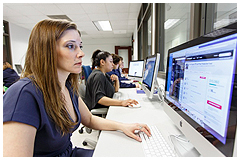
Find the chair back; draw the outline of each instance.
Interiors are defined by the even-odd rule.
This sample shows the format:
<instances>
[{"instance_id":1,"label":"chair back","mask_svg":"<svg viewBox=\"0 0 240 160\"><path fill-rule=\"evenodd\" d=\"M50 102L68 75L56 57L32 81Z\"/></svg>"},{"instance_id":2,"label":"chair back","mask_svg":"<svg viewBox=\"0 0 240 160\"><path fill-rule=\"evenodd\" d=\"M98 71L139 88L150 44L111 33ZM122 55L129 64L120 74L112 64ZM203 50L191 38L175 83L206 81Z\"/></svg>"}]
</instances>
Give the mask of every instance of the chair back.
<instances>
[{"instance_id":1,"label":"chair back","mask_svg":"<svg viewBox=\"0 0 240 160\"><path fill-rule=\"evenodd\" d=\"M80 95L83 100L85 99L86 86L86 82L88 78L92 71L90 66L84 66L83 64L82 68L83 70L83 74L85 79L83 82L82 80L79 86L79 91Z\"/></svg>"},{"instance_id":2,"label":"chair back","mask_svg":"<svg viewBox=\"0 0 240 160\"><path fill-rule=\"evenodd\" d=\"M88 78L92 71L90 66L86 66L84 65L82 66L83 70L85 79L85 83L86 82Z\"/></svg>"}]
</instances>

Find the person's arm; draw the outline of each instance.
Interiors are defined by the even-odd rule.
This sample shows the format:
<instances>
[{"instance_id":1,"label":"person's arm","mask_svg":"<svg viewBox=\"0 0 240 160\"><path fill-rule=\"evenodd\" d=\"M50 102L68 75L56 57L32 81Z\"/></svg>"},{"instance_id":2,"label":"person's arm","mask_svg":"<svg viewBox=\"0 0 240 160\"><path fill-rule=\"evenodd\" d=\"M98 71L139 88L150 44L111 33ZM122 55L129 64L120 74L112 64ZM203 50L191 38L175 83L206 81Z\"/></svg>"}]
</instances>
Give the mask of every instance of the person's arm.
<instances>
[{"instance_id":1,"label":"person's arm","mask_svg":"<svg viewBox=\"0 0 240 160\"><path fill-rule=\"evenodd\" d=\"M3 156L6 157L28 157L33 156L34 145L36 132L37 129L34 127L33 126L17 122L11 122L4 122L3 125Z\"/></svg>"},{"instance_id":2,"label":"person's arm","mask_svg":"<svg viewBox=\"0 0 240 160\"><path fill-rule=\"evenodd\" d=\"M132 83L128 83L120 82L120 87L123 88L137 88L136 85L137 84Z\"/></svg>"},{"instance_id":3,"label":"person's arm","mask_svg":"<svg viewBox=\"0 0 240 160\"><path fill-rule=\"evenodd\" d=\"M79 109L81 114L82 124L93 129L100 130L120 130L128 136L138 141L141 141L141 138L134 134L135 129L136 130L140 130L144 132L149 136L151 136L151 134L150 130L146 124L141 124L137 123L131 124L127 124L114 121L113 121L96 116L92 115L90 111L88 109L85 104L79 96Z\"/></svg>"},{"instance_id":4,"label":"person's arm","mask_svg":"<svg viewBox=\"0 0 240 160\"><path fill-rule=\"evenodd\" d=\"M117 79L114 84L115 90L115 92L118 92L120 87L119 79Z\"/></svg>"},{"instance_id":5,"label":"person's arm","mask_svg":"<svg viewBox=\"0 0 240 160\"><path fill-rule=\"evenodd\" d=\"M98 102L99 104L107 106L127 106L133 104L138 104L138 103L137 101L132 99L123 100L113 99L105 96L101 98Z\"/></svg>"},{"instance_id":6,"label":"person's arm","mask_svg":"<svg viewBox=\"0 0 240 160\"><path fill-rule=\"evenodd\" d=\"M114 83L115 92L118 92L120 86L118 76L114 74L113 73L110 77L111 79Z\"/></svg>"}]
</instances>

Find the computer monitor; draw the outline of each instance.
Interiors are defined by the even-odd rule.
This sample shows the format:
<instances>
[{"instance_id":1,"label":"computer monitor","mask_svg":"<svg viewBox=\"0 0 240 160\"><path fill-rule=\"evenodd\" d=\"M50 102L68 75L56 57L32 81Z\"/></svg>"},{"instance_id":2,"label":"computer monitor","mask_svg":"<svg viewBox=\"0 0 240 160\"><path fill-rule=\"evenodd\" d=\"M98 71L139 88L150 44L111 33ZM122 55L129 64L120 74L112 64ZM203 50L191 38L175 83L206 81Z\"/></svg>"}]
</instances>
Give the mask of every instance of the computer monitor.
<instances>
[{"instance_id":1,"label":"computer monitor","mask_svg":"<svg viewBox=\"0 0 240 160\"><path fill-rule=\"evenodd\" d=\"M208 34L168 50L168 56L167 71L165 87L165 101L164 110L186 137L194 146L199 153L203 156L236 156L237 122L237 42L237 22L228 26L212 32Z\"/></svg>"},{"instance_id":2,"label":"computer monitor","mask_svg":"<svg viewBox=\"0 0 240 160\"><path fill-rule=\"evenodd\" d=\"M134 80L136 80L141 81L142 79L143 69L144 65L144 61L142 60L138 60L134 61L130 61L129 66L128 78Z\"/></svg>"},{"instance_id":3,"label":"computer monitor","mask_svg":"<svg viewBox=\"0 0 240 160\"><path fill-rule=\"evenodd\" d=\"M157 54L150 56L149 56L145 59L145 63L143 75L143 79L142 84L141 86L144 91L148 97L148 98L152 99L153 98L154 90L155 92L155 87L159 87L157 83L157 77L159 65L160 59L160 55L158 52Z\"/></svg>"},{"instance_id":4,"label":"computer monitor","mask_svg":"<svg viewBox=\"0 0 240 160\"><path fill-rule=\"evenodd\" d=\"M19 64L15 64L16 69L18 74L21 74L22 72L22 66Z\"/></svg>"}]
</instances>

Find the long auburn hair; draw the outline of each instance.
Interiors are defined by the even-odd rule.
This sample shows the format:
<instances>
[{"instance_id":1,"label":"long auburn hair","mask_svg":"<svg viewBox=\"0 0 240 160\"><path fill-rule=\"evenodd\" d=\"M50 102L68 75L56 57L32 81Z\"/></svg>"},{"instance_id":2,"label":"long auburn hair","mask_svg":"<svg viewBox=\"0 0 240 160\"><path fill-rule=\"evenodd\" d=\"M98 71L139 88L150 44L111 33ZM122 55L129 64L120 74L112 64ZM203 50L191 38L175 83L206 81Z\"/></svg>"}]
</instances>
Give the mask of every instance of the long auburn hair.
<instances>
[{"instance_id":1,"label":"long auburn hair","mask_svg":"<svg viewBox=\"0 0 240 160\"><path fill-rule=\"evenodd\" d=\"M65 107L65 100L63 95L61 92L61 88L57 72L57 60L58 56L56 48L57 43L55 42L60 38L64 31L71 29L77 30L77 26L73 23L68 21L63 20L59 20L47 19L48 20L43 20L37 23L33 29L30 36L29 41L28 47L26 55L22 78L27 77L31 79L34 83L42 92L44 98L45 108L46 112L53 121L55 123L56 127L61 133L63 135L71 132L71 128L77 123L71 120L67 111ZM67 81L69 81L74 92L76 94L79 96L78 89L78 85L79 75L71 73L68 77Z\"/></svg>"}]
</instances>

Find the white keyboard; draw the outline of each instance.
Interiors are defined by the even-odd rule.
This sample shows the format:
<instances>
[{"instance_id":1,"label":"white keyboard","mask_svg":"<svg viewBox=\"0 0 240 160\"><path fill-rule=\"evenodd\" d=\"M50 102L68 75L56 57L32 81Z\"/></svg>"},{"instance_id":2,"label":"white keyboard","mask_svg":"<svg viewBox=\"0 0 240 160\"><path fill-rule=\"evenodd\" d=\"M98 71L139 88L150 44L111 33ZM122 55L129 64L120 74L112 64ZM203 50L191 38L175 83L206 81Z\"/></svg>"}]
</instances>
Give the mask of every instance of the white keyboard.
<instances>
[{"instance_id":1,"label":"white keyboard","mask_svg":"<svg viewBox=\"0 0 240 160\"><path fill-rule=\"evenodd\" d=\"M146 157L176 157L177 155L175 151L171 148L157 128L156 126L149 126L149 127L151 131L152 136L150 137L148 137L145 133L141 132L139 132L139 134L142 140L142 144L144 151Z\"/></svg>"}]
</instances>

